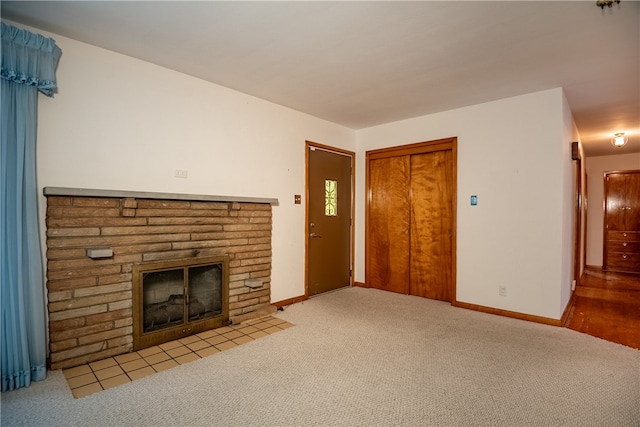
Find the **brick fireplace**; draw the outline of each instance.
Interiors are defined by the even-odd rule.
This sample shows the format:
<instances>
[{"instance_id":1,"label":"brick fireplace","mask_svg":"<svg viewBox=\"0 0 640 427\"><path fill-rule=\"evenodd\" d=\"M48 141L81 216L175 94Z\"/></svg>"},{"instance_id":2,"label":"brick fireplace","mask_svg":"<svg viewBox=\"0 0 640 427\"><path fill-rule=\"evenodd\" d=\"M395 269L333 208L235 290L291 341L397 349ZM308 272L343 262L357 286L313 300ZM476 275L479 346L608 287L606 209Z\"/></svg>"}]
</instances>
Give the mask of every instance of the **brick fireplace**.
<instances>
[{"instance_id":1,"label":"brick fireplace","mask_svg":"<svg viewBox=\"0 0 640 427\"><path fill-rule=\"evenodd\" d=\"M276 199L268 199L60 188L48 187L43 191L47 199L46 219L47 231L47 279L51 369L66 368L132 351L134 324L133 295L133 271L141 266L160 262L189 261L217 257L228 259L228 322L236 323L273 313L274 309L270 303L271 235L272 205L278 204Z\"/></svg>"}]
</instances>

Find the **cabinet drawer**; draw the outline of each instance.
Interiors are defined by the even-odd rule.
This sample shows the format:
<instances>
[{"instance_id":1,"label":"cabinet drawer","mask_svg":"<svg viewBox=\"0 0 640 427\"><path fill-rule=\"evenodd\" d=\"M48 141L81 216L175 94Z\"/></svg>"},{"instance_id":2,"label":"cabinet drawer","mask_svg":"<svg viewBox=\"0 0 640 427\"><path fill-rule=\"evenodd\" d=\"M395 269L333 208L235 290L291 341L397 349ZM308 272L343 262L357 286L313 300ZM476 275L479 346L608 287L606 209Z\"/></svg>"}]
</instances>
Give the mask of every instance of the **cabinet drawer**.
<instances>
[{"instance_id":1,"label":"cabinet drawer","mask_svg":"<svg viewBox=\"0 0 640 427\"><path fill-rule=\"evenodd\" d=\"M613 271L640 272L640 253L609 252L607 256L607 264L606 269Z\"/></svg>"},{"instance_id":2,"label":"cabinet drawer","mask_svg":"<svg viewBox=\"0 0 640 427\"><path fill-rule=\"evenodd\" d=\"M640 253L640 241L627 241L611 240L607 242L607 248L608 252L617 252L636 253Z\"/></svg>"},{"instance_id":3,"label":"cabinet drawer","mask_svg":"<svg viewBox=\"0 0 640 427\"><path fill-rule=\"evenodd\" d=\"M626 242L633 241L640 241L640 231L609 231L607 234L607 240L615 240L628 241Z\"/></svg>"}]
</instances>

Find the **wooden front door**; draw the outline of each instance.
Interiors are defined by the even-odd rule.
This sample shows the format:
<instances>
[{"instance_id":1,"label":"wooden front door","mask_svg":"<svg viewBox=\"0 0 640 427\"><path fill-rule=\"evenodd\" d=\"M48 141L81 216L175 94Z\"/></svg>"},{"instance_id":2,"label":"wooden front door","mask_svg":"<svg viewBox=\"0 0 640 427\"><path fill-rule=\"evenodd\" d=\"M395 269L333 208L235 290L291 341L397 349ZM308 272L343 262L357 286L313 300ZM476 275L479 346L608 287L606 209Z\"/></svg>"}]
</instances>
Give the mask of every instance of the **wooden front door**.
<instances>
[{"instance_id":1,"label":"wooden front door","mask_svg":"<svg viewBox=\"0 0 640 427\"><path fill-rule=\"evenodd\" d=\"M391 291L447 301L454 300L455 239L455 138L367 152L367 166L368 192L366 244L366 286Z\"/></svg>"},{"instance_id":2,"label":"wooden front door","mask_svg":"<svg viewBox=\"0 0 640 427\"><path fill-rule=\"evenodd\" d=\"M307 142L308 183L307 200L307 295L311 296L351 285L352 258L351 254L352 242L352 172L353 153L335 149Z\"/></svg>"},{"instance_id":3,"label":"wooden front door","mask_svg":"<svg viewBox=\"0 0 640 427\"><path fill-rule=\"evenodd\" d=\"M640 169L639 171L609 172L605 174L604 256L603 264L603 270L614 271L640 273Z\"/></svg>"}]
</instances>

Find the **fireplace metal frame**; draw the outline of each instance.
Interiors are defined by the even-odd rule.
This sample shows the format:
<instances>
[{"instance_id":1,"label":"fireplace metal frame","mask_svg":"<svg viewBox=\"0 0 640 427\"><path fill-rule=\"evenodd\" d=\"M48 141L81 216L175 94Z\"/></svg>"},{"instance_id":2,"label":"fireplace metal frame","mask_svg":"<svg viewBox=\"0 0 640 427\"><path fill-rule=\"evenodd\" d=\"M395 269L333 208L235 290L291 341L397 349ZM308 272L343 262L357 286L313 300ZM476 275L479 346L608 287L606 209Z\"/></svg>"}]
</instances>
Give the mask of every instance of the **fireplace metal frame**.
<instances>
[{"instance_id":1,"label":"fireplace metal frame","mask_svg":"<svg viewBox=\"0 0 640 427\"><path fill-rule=\"evenodd\" d=\"M227 325L229 321L229 257L225 255L212 257L181 259L159 262L142 263L133 266L132 274L133 334L133 346L135 351L212 329ZM182 324L168 327L144 333L143 280L143 275L149 273L217 264L222 266L222 312L218 315L207 318L190 321L187 315ZM186 282L184 288L186 293L187 286Z\"/></svg>"}]
</instances>

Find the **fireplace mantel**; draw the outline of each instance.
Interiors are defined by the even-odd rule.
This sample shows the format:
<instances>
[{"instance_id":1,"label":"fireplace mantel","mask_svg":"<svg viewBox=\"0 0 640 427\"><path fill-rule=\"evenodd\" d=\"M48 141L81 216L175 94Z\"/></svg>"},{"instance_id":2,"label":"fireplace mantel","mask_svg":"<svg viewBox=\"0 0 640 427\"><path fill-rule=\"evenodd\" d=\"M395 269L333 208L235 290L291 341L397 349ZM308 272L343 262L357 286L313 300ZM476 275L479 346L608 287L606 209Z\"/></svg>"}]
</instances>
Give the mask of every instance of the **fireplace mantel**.
<instances>
[{"instance_id":1,"label":"fireplace mantel","mask_svg":"<svg viewBox=\"0 0 640 427\"><path fill-rule=\"evenodd\" d=\"M223 202L256 203L267 204L274 206L278 206L278 199L272 198L243 197L235 196L225 196L194 194L171 193L115 190L93 189L54 187L44 187L43 192L44 196L62 196L85 197L129 198L165 200L200 201Z\"/></svg>"}]
</instances>

